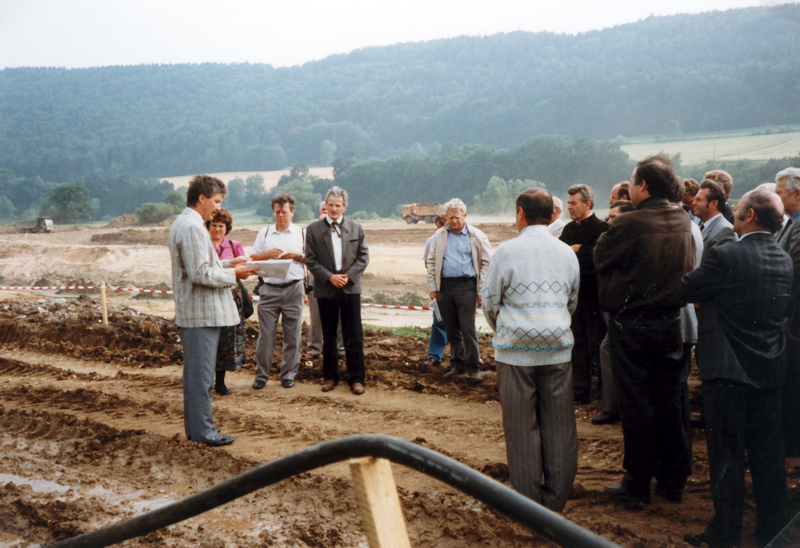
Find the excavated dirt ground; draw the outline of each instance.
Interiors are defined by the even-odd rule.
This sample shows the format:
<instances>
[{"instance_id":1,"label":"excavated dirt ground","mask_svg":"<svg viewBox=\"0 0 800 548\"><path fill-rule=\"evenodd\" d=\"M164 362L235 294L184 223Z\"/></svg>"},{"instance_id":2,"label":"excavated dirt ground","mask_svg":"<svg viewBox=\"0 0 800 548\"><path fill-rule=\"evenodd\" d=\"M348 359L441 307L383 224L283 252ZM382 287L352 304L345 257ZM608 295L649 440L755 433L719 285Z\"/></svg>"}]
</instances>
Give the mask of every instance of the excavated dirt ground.
<instances>
[{"instance_id":1,"label":"excavated dirt ground","mask_svg":"<svg viewBox=\"0 0 800 548\"><path fill-rule=\"evenodd\" d=\"M178 331L168 317L144 314L126 306L111 306L108 328L102 325L98 296L0 295L0 345L0 546L22 546L51 543L164 506L276 458L330 440L357 433L380 433L410 441L440 452L508 484L505 448L490 335L480 338L485 383L471 388L464 377L453 382L442 379L447 367L428 369L423 364L428 341L418 336L399 337L378 329L365 328L365 350L368 379L366 395L355 397L343 385L327 395L320 391L321 363L303 362L295 387L286 391L274 379L261 391L251 390L257 324L248 324L246 365L242 371L227 374L232 396L213 396L214 417L224 433L237 436L234 445L211 449L188 441L183 431L181 375L182 355ZM295 477L163 530L126 542L124 546L223 547L367 547L346 462ZM599 410L599 402L575 407L579 438L579 470L564 516L623 547L682 547L685 532L700 532L712 514L706 447L702 432L694 432L694 471L681 504L669 503L654 494L652 502L645 507L612 502L601 493L604 485L618 482L622 474L622 438L620 426L592 426L589 421ZM392 465L413 547L505 547L552 546L546 540L450 487L410 469ZM430 235L430 227L409 227L402 237L389 230L368 231L370 242L406 246ZM800 459L786 460L792 512L800 511ZM748 477L744 547L755 546L753 500ZM493 243L515 235L510 226L491 236ZM699 406L699 381L691 379L693 407ZM276 380L281 353L278 348L272 370Z\"/></svg>"}]
</instances>

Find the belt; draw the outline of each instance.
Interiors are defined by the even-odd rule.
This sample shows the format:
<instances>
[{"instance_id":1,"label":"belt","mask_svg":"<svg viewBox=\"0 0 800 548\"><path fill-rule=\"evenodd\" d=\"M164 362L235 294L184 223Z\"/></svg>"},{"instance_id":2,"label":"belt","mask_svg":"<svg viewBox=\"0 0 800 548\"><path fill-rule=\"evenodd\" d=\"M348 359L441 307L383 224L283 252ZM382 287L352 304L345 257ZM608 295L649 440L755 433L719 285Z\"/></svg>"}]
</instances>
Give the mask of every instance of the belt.
<instances>
[{"instance_id":1,"label":"belt","mask_svg":"<svg viewBox=\"0 0 800 548\"><path fill-rule=\"evenodd\" d=\"M301 279L297 279L283 284L276 284L265 282L263 284L278 288L286 288L295 284L301 281Z\"/></svg>"},{"instance_id":2,"label":"belt","mask_svg":"<svg viewBox=\"0 0 800 548\"><path fill-rule=\"evenodd\" d=\"M477 279L475 276L463 276L459 277L445 277L441 278L442 283L443 282L460 282L473 281Z\"/></svg>"}]
</instances>

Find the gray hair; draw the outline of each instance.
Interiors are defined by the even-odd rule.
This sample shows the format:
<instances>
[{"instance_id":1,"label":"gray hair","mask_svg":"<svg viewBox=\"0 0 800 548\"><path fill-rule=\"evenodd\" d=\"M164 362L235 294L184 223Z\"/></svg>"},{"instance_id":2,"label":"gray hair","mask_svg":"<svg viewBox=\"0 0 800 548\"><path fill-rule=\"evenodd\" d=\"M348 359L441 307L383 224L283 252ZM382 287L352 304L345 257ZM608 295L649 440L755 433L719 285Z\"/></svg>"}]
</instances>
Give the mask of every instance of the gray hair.
<instances>
[{"instance_id":1,"label":"gray hair","mask_svg":"<svg viewBox=\"0 0 800 548\"><path fill-rule=\"evenodd\" d=\"M332 198L334 201L342 197L344 204L345 208L348 204L349 197L347 191L344 190L337 186L332 186L328 191L326 195L325 202Z\"/></svg>"},{"instance_id":2,"label":"gray hair","mask_svg":"<svg viewBox=\"0 0 800 548\"><path fill-rule=\"evenodd\" d=\"M592 202L592 207L589 209L593 209L594 203L593 189L587 185L583 184L577 184L568 188L567 193L570 195L580 194L581 198L584 203L588 202Z\"/></svg>"},{"instance_id":3,"label":"gray hair","mask_svg":"<svg viewBox=\"0 0 800 548\"><path fill-rule=\"evenodd\" d=\"M561 199L555 196L552 197L554 203L554 207L558 209L563 210L563 203Z\"/></svg>"},{"instance_id":4,"label":"gray hair","mask_svg":"<svg viewBox=\"0 0 800 548\"><path fill-rule=\"evenodd\" d=\"M445 210L454 210L461 211L467 214L467 207L465 203L461 200L457 198L453 198L444 204Z\"/></svg>"},{"instance_id":5,"label":"gray hair","mask_svg":"<svg viewBox=\"0 0 800 548\"><path fill-rule=\"evenodd\" d=\"M326 206L326 200L325 202L324 200L319 203L318 209L321 211L323 206Z\"/></svg>"},{"instance_id":6,"label":"gray hair","mask_svg":"<svg viewBox=\"0 0 800 548\"><path fill-rule=\"evenodd\" d=\"M790 167L777 173L775 177L775 182L777 183L786 178L786 187L788 192L792 193L800 188L800 168Z\"/></svg>"}]
</instances>

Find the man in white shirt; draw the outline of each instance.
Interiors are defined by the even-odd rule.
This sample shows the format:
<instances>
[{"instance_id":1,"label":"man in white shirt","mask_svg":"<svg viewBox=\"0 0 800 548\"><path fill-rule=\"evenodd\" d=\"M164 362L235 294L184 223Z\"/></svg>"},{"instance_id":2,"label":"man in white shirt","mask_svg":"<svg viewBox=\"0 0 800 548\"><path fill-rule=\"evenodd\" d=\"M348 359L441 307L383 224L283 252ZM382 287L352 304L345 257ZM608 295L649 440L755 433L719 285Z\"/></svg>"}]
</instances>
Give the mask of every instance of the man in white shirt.
<instances>
[{"instance_id":1,"label":"man in white shirt","mask_svg":"<svg viewBox=\"0 0 800 548\"><path fill-rule=\"evenodd\" d=\"M563 203L561 199L554 196L552 198L554 206L553 209L553 213L547 228L550 234L559 239L566 223L561 217L563 207Z\"/></svg>"},{"instance_id":2,"label":"man in white shirt","mask_svg":"<svg viewBox=\"0 0 800 548\"><path fill-rule=\"evenodd\" d=\"M252 260L293 260L285 279L269 278L260 278L257 290L259 301L257 309L259 321L259 335L256 348L256 374L252 389L262 389L268 381L273 356L279 317L283 328L283 359L280 371L281 384L285 388L292 388L298 370L301 356L301 336L303 297L303 279L304 237L302 229L293 223L295 200L292 195L282 194L274 197L271 202L276 223L262 229L257 236L251 254Z\"/></svg>"}]
</instances>

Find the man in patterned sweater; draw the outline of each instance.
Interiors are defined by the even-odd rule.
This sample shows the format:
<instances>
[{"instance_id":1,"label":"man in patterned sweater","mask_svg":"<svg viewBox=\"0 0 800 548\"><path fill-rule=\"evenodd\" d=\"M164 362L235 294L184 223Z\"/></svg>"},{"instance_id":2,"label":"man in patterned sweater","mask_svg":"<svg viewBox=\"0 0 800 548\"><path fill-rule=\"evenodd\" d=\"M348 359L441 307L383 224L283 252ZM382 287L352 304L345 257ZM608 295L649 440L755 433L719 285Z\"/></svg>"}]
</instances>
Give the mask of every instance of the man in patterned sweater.
<instances>
[{"instance_id":1,"label":"man in patterned sweater","mask_svg":"<svg viewBox=\"0 0 800 548\"><path fill-rule=\"evenodd\" d=\"M553 210L553 198L544 189L533 189L521 194L516 201L516 224L521 233L518 237L499 246L491 262L484 287L483 309L487 320L495 333L493 340L497 370L510 479L519 492L554 511L562 511L570 494L577 469L577 438L572 389L571 351L575 341L569 324L577 303L580 280L579 262L570 247L550 235L547 229Z\"/></svg>"}]
</instances>

